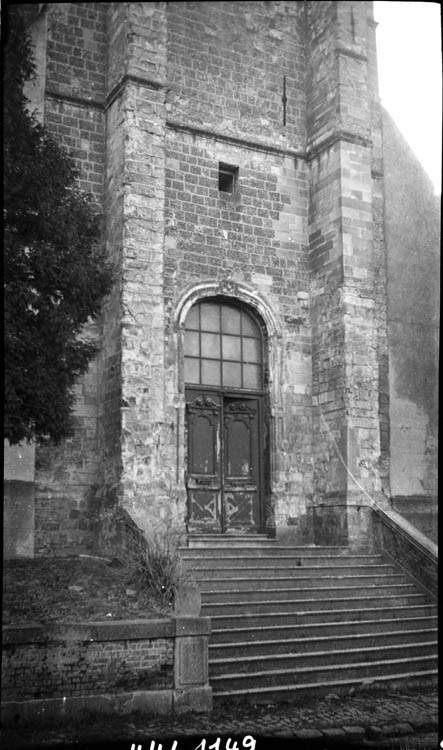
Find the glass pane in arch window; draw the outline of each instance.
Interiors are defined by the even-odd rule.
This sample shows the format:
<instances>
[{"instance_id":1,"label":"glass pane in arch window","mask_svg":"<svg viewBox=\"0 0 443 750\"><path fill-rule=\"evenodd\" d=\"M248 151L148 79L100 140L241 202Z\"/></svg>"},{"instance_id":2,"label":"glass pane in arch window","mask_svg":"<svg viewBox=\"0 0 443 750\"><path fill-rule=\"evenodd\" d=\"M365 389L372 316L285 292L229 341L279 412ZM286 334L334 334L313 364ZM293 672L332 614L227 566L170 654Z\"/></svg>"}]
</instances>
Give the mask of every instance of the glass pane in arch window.
<instances>
[{"instance_id":1,"label":"glass pane in arch window","mask_svg":"<svg viewBox=\"0 0 443 750\"><path fill-rule=\"evenodd\" d=\"M223 333L228 333L240 335L241 330L240 325L241 314L239 309L231 306L222 305L222 329Z\"/></svg>"},{"instance_id":2,"label":"glass pane in arch window","mask_svg":"<svg viewBox=\"0 0 443 750\"><path fill-rule=\"evenodd\" d=\"M220 359L220 335L216 333L201 333L201 356L208 358Z\"/></svg>"},{"instance_id":3,"label":"glass pane in arch window","mask_svg":"<svg viewBox=\"0 0 443 750\"><path fill-rule=\"evenodd\" d=\"M200 383L200 359L194 359L189 357L185 357L184 366L184 374L185 382L196 384Z\"/></svg>"},{"instance_id":4,"label":"glass pane in arch window","mask_svg":"<svg viewBox=\"0 0 443 750\"><path fill-rule=\"evenodd\" d=\"M199 331L185 331L185 349L186 355L191 356L200 356L200 346Z\"/></svg>"},{"instance_id":5,"label":"glass pane in arch window","mask_svg":"<svg viewBox=\"0 0 443 750\"><path fill-rule=\"evenodd\" d=\"M241 376L241 363L225 362L223 364L223 385L233 387L242 387Z\"/></svg>"},{"instance_id":6,"label":"glass pane in arch window","mask_svg":"<svg viewBox=\"0 0 443 750\"><path fill-rule=\"evenodd\" d=\"M256 363L261 361L261 348L259 339L247 338L243 338L243 361L248 362L252 362Z\"/></svg>"},{"instance_id":7,"label":"glass pane in arch window","mask_svg":"<svg viewBox=\"0 0 443 750\"><path fill-rule=\"evenodd\" d=\"M200 326L199 311L199 305L194 305L188 313L186 320L186 328L191 329L198 330Z\"/></svg>"},{"instance_id":8,"label":"glass pane in arch window","mask_svg":"<svg viewBox=\"0 0 443 750\"><path fill-rule=\"evenodd\" d=\"M200 326L202 331L220 331L220 312L218 304L204 303L200 303Z\"/></svg>"},{"instance_id":9,"label":"glass pane in arch window","mask_svg":"<svg viewBox=\"0 0 443 750\"><path fill-rule=\"evenodd\" d=\"M261 386L261 367L256 365L243 365L243 387L249 389L259 389Z\"/></svg>"},{"instance_id":10,"label":"glass pane in arch window","mask_svg":"<svg viewBox=\"0 0 443 750\"><path fill-rule=\"evenodd\" d=\"M241 340L239 336L227 335L222 335L222 353L223 359L241 361Z\"/></svg>"},{"instance_id":11,"label":"glass pane in arch window","mask_svg":"<svg viewBox=\"0 0 443 750\"><path fill-rule=\"evenodd\" d=\"M242 317L242 335L247 336L259 337L260 335L259 329L256 323L252 319L249 315L245 314L243 310Z\"/></svg>"},{"instance_id":12,"label":"glass pane in arch window","mask_svg":"<svg viewBox=\"0 0 443 750\"><path fill-rule=\"evenodd\" d=\"M206 385L221 385L221 371L220 361L214 360L202 359L201 364L201 384Z\"/></svg>"}]
</instances>

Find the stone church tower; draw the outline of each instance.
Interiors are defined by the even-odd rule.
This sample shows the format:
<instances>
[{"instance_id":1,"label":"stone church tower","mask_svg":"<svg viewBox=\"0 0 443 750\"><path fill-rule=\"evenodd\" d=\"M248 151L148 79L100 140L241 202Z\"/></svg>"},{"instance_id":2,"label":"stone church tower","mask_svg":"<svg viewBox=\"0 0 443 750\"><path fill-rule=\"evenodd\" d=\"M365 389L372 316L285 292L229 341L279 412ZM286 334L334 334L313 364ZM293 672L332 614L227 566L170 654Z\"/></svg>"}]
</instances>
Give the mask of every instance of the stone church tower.
<instances>
[{"instance_id":1,"label":"stone church tower","mask_svg":"<svg viewBox=\"0 0 443 750\"><path fill-rule=\"evenodd\" d=\"M379 103L375 33L371 2L223 2L50 3L29 8L29 28L34 37L39 76L30 97L47 127L75 158L81 171L81 187L93 194L103 216L103 239L118 270L114 289L95 328L102 350L78 388L75 435L58 449L36 449L34 492L33 553L37 555L116 550L136 528L146 533L171 524L190 534L267 534L302 544L344 544L363 549L369 546L371 504L393 504L431 536L435 520L438 210L429 181Z\"/></svg>"}]
</instances>

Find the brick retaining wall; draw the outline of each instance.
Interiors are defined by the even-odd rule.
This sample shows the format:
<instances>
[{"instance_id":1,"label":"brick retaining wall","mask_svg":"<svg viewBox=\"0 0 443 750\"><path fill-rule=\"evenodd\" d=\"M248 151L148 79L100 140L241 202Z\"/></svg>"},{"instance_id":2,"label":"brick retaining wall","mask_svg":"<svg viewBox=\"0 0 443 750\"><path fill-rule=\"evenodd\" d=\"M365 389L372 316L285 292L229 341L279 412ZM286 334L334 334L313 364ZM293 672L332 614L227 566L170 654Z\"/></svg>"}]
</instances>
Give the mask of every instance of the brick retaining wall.
<instances>
[{"instance_id":1,"label":"brick retaining wall","mask_svg":"<svg viewBox=\"0 0 443 750\"><path fill-rule=\"evenodd\" d=\"M182 617L158 620L84 623L76 625L50 625L4 626L3 631L2 662L2 718L6 720L15 715L35 716L44 714L73 713L84 707L84 701L78 699L88 697L87 707L96 710L106 710L106 706L118 704L121 711L133 710L134 702L148 710L155 709L159 713L184 710L209 710L211 702L211 690L208 684L207 645L210 626L210 618Z\"/></svg>"}]
</instances>

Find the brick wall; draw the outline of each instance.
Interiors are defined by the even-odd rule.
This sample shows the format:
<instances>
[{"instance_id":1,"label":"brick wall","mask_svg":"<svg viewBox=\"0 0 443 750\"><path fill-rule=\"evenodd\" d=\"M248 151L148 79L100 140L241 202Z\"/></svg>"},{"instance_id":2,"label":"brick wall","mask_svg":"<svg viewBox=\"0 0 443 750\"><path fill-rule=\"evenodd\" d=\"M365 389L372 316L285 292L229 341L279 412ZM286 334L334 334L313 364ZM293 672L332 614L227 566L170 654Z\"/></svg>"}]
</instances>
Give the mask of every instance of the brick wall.
<instances>
[{"instance_id":1,"label":"brick wall","mask_svg":"<svg viewBox=\"0 0 443 750\"><path fill-rule=\"evenodd\" d=\"M106 3L53 3L49 9L48 16L45 123L47 128L74 158L76 165L80 172L80 188L92 194L100 207L102 202L104 163L104 104L106 69Z\"/></svg>"},{"instance_id":2,"label":"brick wall","mask_svg":"<svg viewBox=\"0 0 443 750\"><path fill-rule=\"evenodd\" d=\"M46 49L46 81L44 123L48 130L74 159L76 167L80 170L79 187L93 195L99 213L103 213L104 135L105 125L104 114L106 34L106 3L55 3L47 5L46 14L47 44ZM58 449L36 448L36 476L35 555L53 553L66 554L90 548L93 544L89 515L94 509L94 489L98 483L99 458L97 443L98 391L99 363L98 357L91 365L88 372L76 385L75 434ZM88 334L97 339L101 336L100 324L88 326Z\"/></svg>"},{"instance_id":3,"label":"brick wall","mask_svg":"<svg viewBox=\"0 0 443 750\"><path fill-rule=\"evenodd\" d=\"M239 273L244 281L264 284L269 295L281 305L281 315L293 315L300 312L299 305L293 296L294 290L306 291L308 287L308 273L305 243L307 212L307 175L304 163L300 160L295 164L290 157L245 149L171 130L167 134L166 218L167 226L167 265L165 269L165 297L172 297L177 286L183 288L190 280L203 277L215 277L226 272ZM235 194L218 192L218 161L232 164L240 168Z\"/></svg>"},{"instance_id":4,"label":"brick wall","mask_svg":"<svg viewBox=\"0 0 443 750\"><path fill-rule=\"evenodd\" d=\"M102 3L57 3L50 9L47 57L47 85L50 90L83 98L102 97L104 92L105 74L103 63L106 41L105 33L106 5Z\"/></svg>"},{"instance_id":5,"label":"brick wall","mask_svg":"<svg viewBox=\"0 0 443 750\"><path fill-rule=\"evenodd\" d=\"M144 641L133 641L123 640L104 643L66 642L51 644L25 644L21 646L6 645L3 650L2 667L2 697L3 701L63 697L69 697L128 691L140 689L151 690L171 689L173 685L173 640L157 639Z\"/></svg>"},{"instance_id":6,"label":"brick wall","mask_svg":"<svg viewBox=\"0 0 443 750\"><path fill-rule=\"evenodd\" d=\"M231 2L212 3L178 2L167 3L168 43L168 74L167 117L182 124L193 124L205 128L215 128L222 133L260 141L269 144L299 148L303 146L305 134L305 89L303 15L303 3ZM283 124L283 76L286 80L286 123Z\"/></svg>"}]
</instances>

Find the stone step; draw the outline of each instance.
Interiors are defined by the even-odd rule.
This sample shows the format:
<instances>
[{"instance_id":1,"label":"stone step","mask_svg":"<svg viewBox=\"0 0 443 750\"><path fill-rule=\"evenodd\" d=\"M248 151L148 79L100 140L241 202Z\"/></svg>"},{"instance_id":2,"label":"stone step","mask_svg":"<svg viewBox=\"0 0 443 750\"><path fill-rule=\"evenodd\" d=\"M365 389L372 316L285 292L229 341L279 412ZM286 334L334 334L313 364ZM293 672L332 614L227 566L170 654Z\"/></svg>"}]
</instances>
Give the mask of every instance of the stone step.
<instances>
[{"instance_id":1,"label":"stone step","mask_svg":"<svg viewBox=\"0 0 443 750\"><path fill-rule=\"evenodd\" d=\"M259 670L252 672L233 672L210 677L210 683L215 693L222 691L237 689L253 691L260 687L278 687L328 681L335 679L350 679L362 681L378 676L384 676L437 671L436 655L427 655L393 659L389 658L371 661L359 660L351 664L324 664L307 666L265 670Z\"/></svg>"},{"instance_id":2,"label":"stone step","mask_svg":"<svg viewBox=\"0 0 443 750\"><path fill-rule=\"evenodd\" d=\"M400 607L410 605L426 605L427 599L424 594L410 593L397 595L349 596L333 598L302 598L298 595L293 599L286 599L278 602L263 599L256 601L245 600L207 603L203 601L201 608L202 615L211 617L221 615L225 615L267 614L276 615L276 609L280 613L290 613L295 617L306 611L314 611L343 610L364 608L368 609L380 607Z\"/></svg>"},{"instance_id":3,"label":"stone step","mask_svg":"<svg viewBox=\"0 0 443 750\"><path fill-rule=\"evenodd\" d=\"M251 550L243 550L242 554L234 555L230 549L226 554L217 554L220 550L214 550L214 555L204 556L195 554L195 550L190 550L188 554L182 554L181 558L187 570L202 570L214 568L235 568L241 565L242 569L253 569L258 565L262 567L287 566L295 568L309 567L316 565L326 568L337 566L353 569L357 566L380 565L384 564L383 557L374 555L338 555L327 558L323 555L310 555L305 557L289 552L284 547L285 551L275 555L271 549L267 555L265 550L257 551L257 554L250 554Z\"/></svg>"},{"instance_id":4,"label":"stone step","mask_svg":"<svg viewBox=\"0 0 443 750\"><path fill-rule=\"evenodd\" d=\"M350 553L348 547L299 547L287 546L272 543L268 544L258 544L245 548L241 545L236 546L228 545L220 545L201 549L197 548L183 547L179 548L180 555L185 559L219 559L220 557L238 559L262 557L295 558L301 561L310 558L333 559L344 559L344 561L355 559L361 559L367 561L382 561L382 556L378 554L360 554Z\"/></svg>"},{"instance_id":5,"label":"stone step","mask_svg":"<svg viewBox=\"0 0 443 750\"><path fill-rule=\"evenodd\" d=\"M197 581L226 579L233 580L239 578L247 578L253 581L289 577L323 576L370 575L391 575L398 574L393 565L385 564L360 565L345 566L341 564L337 565L324 563L320 565L303 565L291 564L284 561L278 564L271 560L257 564L256 562L238 565L238 559L235 564L214 566L211 560L211 567L201 564L193 567L188 565L188 560L184 566Z\"/></svg>"},{"instance_id":6,"label":"stone step","mask_svg":"<svg viewBox=\"0 0 443 750\"><path fill-rule=\"evenodd\" d=\"M345 634L331 634L320 636L316 634L310 634L305 637L293 637L276 639L248 640L237 640L231 643L211 643L209 647L209 657L211 665L220 660L226 660L238 658L242 659L251 657L294 654L332 650L336 651L369 648L369 647L380 648L401 647L406 643L417 643L421 644L436 641L438 632L437 628L407 630L403 627L399 630L364 633L356 632Z\"/></svg>"},{"instance_id":7,"label":"stone step","mask_svg":"<svg viewBox=\"0 0 443 750\"><path fill-rule=\"evenodd\" d=\"M264 534L252 534L238 535L214 534L210 535L198 534L188 535L188 545L184 549L192 549L207 548L211 549L215 547L253 547L261 545L271 545L275 544L275 540Z\"/></svg>"},{"instance_id":8,"label":"stone step","mask_svg":"<svg viewBox=\"0 0 443 750\"><path fill-rule=\"evenodd\" d=\"M393 585L409 583L407 576L402 574L358 575L317 575L303 576L299 575L294 576L282 575L278 577L270 576L260 577L255 580L251 577L235 578L197 579L200 590L204 595L217 592L222 593L230 591L249 591L252 586L254 591L263 590L298 588L316 588L320 587L330 589L339 587L356 585L363 589L368 586Z\"/></svg>"},{"instance_id":9,"label":"stone step","mask_svg":"<svg viewBox=\"0 0 443 750\"><path fill-rule=\"evenodd\" d=\"M235 673L253 673L280 670L299 670L310 667L314 668L323 666L328 667L334 665L339 669L343 666L349 666L355 663L407 658L416 659L420 657L435 657L437 649L437 640L421 643L410 643L381 645L352 648L319 650L297 653L252 655L228 658L211 658L209 666L210 681L214 677Z\"/></svg>"},{"instance_id":10,"label":"stone step","mask_svg":"<svg viewBox=\"0 0 443 750\"><path fill-rule=\"evenodd\" d=\"M294 613L293 611L275 611L274 604L271 612L262 612L229 614L221 611L218 615L211 614L213 630L242 628L246 627L254 629L267 625L286 626L340 622L344 623L365 620L402 618L437 616L437 608L435 604L421 604L397 606L391 603L380 606L370 607L366 605L352 607L348 605L342 609L320 609L305 610Z\"/></svg>"},{"instance_id":11,"label":"stone step","mask_svg":"<svg viewBox=\"0 0 443 750\"><path fill-rule=\"evenodd\" d=\"M256 704L274 702L293 702L298 701L300 696L306 697L311 696L317 698L330 694L347 695L351 689L358 689L363 686L368 687L413 689L417 690L421 687L438 687L438 669L429 669L421 671L417 670L407 672L373 675L369 678L361 679L359 676L352 678L321 680L314 682L310 680L308 675L305 682L297 684L292 684L269 687L256 686L252 688L244 689L240 687L228 689L219 689L212 694L215 703L237 700L254 702Z\"/></svg>"},{"instance_id":12,"label":"stone step","mask_svg":"<svg viewBox=\"0 0 443 750\"><path fill-rule=\"evenodd\" d=\"M238 535L215 534L207 535L189 535L187 545L181 545L180 550L198 549L229 548L238 548L246 545L258 548L263 547L271 547L293 549L301 553L308 553L313 550L327 555L337 553L342 553L347 554L349 547L345 545L318 545L314 544L304 545L295 545L290 542L286 543L270 537L266 535L256 535L252 534ZM202 544L208 545L204 547L196 546Z\"/></svg>"},{"instance_id":13,"label":"stone step","mask_svg":"<svg viewBox=\"0 0 443 750\"><path fill-rule=\"evenodd\" d=\"M223 590L206 590L202 595L202 606L220 605L224 603L233 604L239 603L242 607L252 603L263 602L265 598L267 603L300 600L324 599L327 597L331 600L339 599L354 598L361 596L368 597L391 596L396 598L410 595L417 596L416 587L410 583L364 585L341 585L337 580L335 584L327 587L321 585L317 586L303 587L298 586L298 581L290 587L264 587L260 584L255 588L244 589L230 588Z\"/></svg>"},{"instance_id":14,"label":"stone step","mask_svg":"<svg viewBox=\"0 0 443 750\"><path fill-rule=\"evenodd\" d=\"M375 637L379 634L383 634L395 632L409 632L413 630L437 630L437 616L421 616L367 619L343 621L311 622L312 618L308 618L309 622L302 624L293 624L294 620L293 615L287 615L288 624L260 624L255 627L241 626L242 620L225 629L218 628L215 620L211 633L211 648L215 648L219 644L235 645L239 643L246 642L252 645L256 641L261 642L272 640L278 642L282 639L322 639L351 636L356 637ZM272 618L265 618L265 621L273 622Z\"/></svg>"}]
</instances>

